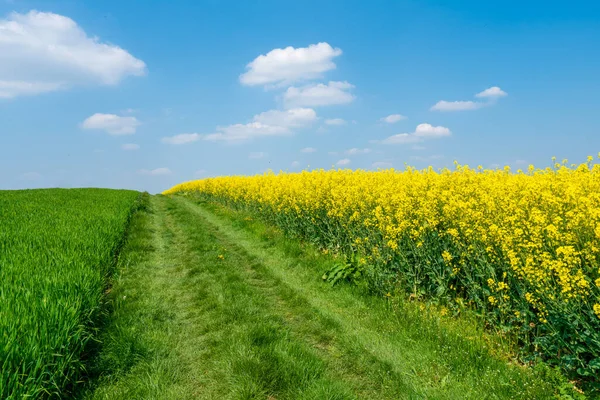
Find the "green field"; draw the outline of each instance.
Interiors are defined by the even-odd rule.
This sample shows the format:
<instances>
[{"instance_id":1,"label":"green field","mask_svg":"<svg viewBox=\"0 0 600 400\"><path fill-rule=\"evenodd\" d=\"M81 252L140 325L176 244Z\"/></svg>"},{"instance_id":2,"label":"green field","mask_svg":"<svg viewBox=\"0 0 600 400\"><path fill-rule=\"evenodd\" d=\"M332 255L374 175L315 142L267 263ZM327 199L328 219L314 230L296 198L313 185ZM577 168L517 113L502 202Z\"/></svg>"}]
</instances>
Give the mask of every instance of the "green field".
<instances>
[{"instance_id":1,"label":"green field","mask_svg":"<svg viewBox=\"0 0 600 400\"><path fill-rule=\"evenodd\" d=\"M2 342L0 346L0 398L47 397L66 393L83 373L83 359L95 332L104 293L115 263L115 257L123 241L129 218L139 196L139 192L92 189L61 190L61 189L44 190L0 191L0 338Z\"/></svg>"},{"instance_id":2,"label":"green field","mask_svg":"<svg viewBox=\"0 0 600 400\"><path fill-rule=\"evenodd\" d=\"M321 276L339 261L242 212L178 196L149 196L129 191L77 189L0 192L0 328L2 367L0 398L161 399L537 399L582 397L561 375L540 365L532 369L519 364L508 341L488 332L473 318L444 316L436 306L397 297L375 296L355 285L344 283L331 287Z\"/></svg>"}]
</instances>

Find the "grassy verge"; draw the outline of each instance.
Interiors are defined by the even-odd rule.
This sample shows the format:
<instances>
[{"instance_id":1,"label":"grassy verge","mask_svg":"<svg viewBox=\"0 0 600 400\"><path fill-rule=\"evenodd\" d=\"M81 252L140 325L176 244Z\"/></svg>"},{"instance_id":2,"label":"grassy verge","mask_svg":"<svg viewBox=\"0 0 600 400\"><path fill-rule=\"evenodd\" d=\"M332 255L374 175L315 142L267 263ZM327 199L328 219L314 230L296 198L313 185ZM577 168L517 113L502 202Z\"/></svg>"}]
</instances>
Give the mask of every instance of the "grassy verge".
<instances>
[{"instance_id":1,"label":"grassy verge","mask_svg":"<svg viewBox=\"0 0 600 400\"><path fill-rule=\"evenodd\" d=\"M131 213L139 196L138 192L95 189L75 189L71 190L49 189L50 190L0 191L0 398L7 399L65 396L84 371L86 354L94 340L101 311L103 294L115 263L115 258L123 239Z\"/></svg>"},{"instance_id":2,"label":"grassy verge","mask_svg":"<svg viewBox=\"0 0 600 400\"><path fill-rule=\"evenodd\" d=\"M97 377L80 397L90 399L215 399L359 399L552 398L557 392L554 381L492 355L492 343L481 339L481 332L465 323L422 314L410 305L365 295L347 284L332 290L320 280L320 272L330 267L333 261L255 221L246 221L242 215L194 204L184 198L152 197L150 210L134 217L131 234L120 259L120 275L116 278L110 295L113 308L112 321L101 338L104 344L95 362Z\"/></svg>"},{"instance_id":3,"label":"grassy verge","mask_svg":"<svg viewBox=\"0 0 600 400\"><path fill-rule=\"evenodd\" d=\"M111 294L114 309L112 323L101 338L105 345L95 361L97 378L80 397L98 399L148 398L167 399L226 398L266 398L269 394L280 398L332 398L351 398L347 390L327 374L323 363L306 344L291 337L282 319L270 311L268 300L261 292L248 285L245 275L239 267L249 265L244 257L221 256L225 245L215 233L214 228L170 199L154 198L150 212L138 214L133 222L131 236L121 256L122 274L115 280Z\"/></svg>"}]
</instances>

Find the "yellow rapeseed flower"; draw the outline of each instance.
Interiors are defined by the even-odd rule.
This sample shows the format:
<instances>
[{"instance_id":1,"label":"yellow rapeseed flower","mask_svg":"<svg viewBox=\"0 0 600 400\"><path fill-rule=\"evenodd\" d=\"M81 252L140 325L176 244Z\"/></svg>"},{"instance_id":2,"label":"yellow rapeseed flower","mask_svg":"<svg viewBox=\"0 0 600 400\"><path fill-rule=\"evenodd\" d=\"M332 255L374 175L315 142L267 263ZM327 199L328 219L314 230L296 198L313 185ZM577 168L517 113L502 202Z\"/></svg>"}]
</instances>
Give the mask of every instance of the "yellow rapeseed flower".
<instances>
[{"instance_id":1,"label":"yellow rapeseed flower","mask_svg":"<svg viewBox=\"0 0 600 400\"><path fill-rule=\"evenodd\" d=\"M453 258L451 254L446 250L442 252L442 256L443 260L447 263L449 263L451 262Z\"/></svg>"},{"instance_id":2,"label":"yellow rapeseed flower","mask_svg":"<svg viewBox=\"0 0 600 400\"><path fill-rule=\"evenodd\" d=\"M561 312L567 307L575 312L591 306L600 317L600 306L595 299L600 298L600 274L598 263L600 248L600 165L589 156L586 163L574 167L564 160L544 169L529 167L524 173L513 173L509 167L487 170L456 163L453 170L416 169L408 166L405 171L319 170L276 174L272 172L250 177L235 176L211 178L182 183L168 190L164 194L193 193L226 206L246 210L250 215L263 218L295 237L303 237L316 244L327 254L328 250L341 257L357 255L361 265L390 270L412 291L411 285L431 285L419 288L434 294L441 284L467 297L465 303L487 307L494 304L497 313L507 317L534 314L536 322L546 323L550 312ZM452 273L442 270L436 261L440 255ZM479 294L473 291L474 286L481 288Z\"/></svg>"}]
</instances>

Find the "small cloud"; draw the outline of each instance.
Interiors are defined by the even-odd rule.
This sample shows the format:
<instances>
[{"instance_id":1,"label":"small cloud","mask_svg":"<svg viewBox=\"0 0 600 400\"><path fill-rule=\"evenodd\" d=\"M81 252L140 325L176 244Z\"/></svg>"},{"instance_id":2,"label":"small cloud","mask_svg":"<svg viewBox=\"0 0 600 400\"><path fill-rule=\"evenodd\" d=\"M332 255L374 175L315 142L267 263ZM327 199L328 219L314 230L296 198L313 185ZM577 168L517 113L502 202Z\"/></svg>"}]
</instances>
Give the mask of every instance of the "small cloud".
<instances>
[{"instance_id":1,"label":"small cloud","mask_svg":"<svg viewBox=\"0 0 600 400\"><path fill-rule=\"evenodd\" d=\"M408 118L400 114L392 114L390 115L389 115L380 119L381 122L384 122L389 124L393 124L402 120Z\"/></svg>"},{"instance_id":2,"label":"small cloud","mask_svg":"<svg viewBox=\"0 0 600 400\"><path fill-rule=\"evenodd\" d=\"M312 108L293 108L285 111L277 110L270 110L254 116L253 121L270 126L278 126L288 128L298 128L308 126L317 119L317 114Z\"/></svg>"},{"instance_id":3,"label":"small cloud","mask_svg":"<svg viewBox=\"0 0 600 400\"><path fill-rule=\"evenodd\" d=\"M326 133L330 131L326 128L322 126L321 126L316 130L316 134L317 133L321 134Z\"/></svg>"},{"instance_id":4,"label":"small cloud","mask_svg":"<svg viewBox=\"0 0 600 400\"><path fill-rule=\"evenodd\" d=\"M338 126L345 125L347 122L343 119L339 118L336 118L332 119L326 119L325 122L326 125L334 126Z\"/></svg>"},{"instance_id":5,"label":"small cloud","mask_svg":"<svg viewBox=\"0 0 600 400\"><path fill-rule=\"evenodd\" d=\"M411 133L403 133L399 134L393 135L385 139L380 142L380 143L385 144L408 144L413 143L420 142L422 139L418 137Z\"/></svg>"},{"instance_id":6,"label":"small cloud","mask_svg":"<svg viewBox=\"0 0 600 400\"><path fill-rule=\"evenodd\" d=\"M232 143L238 143L259 137L278 136L282 136L291 135L292 133L287 127L266 125L259 122L251 122L253 123L241 124L236 124L223 127L217 127L217 133L208 134L203 136L203 140L210 141L222 141Z\"/></svg>"},{"instance_id":7,"label":"small cloud","mask_svg":"<svg viewBox=\"0 0 600 400\"><path fill-rule=\"evenodd\" d=\"M121 149L124 150L128 151L132 151L140 149L140 147L138 144L132 143L129 143L121 145Z\"/></svg>"},{"instance_id":8,"label":"small cloud","mask_svg":"<svg viewBox=\"0 0 600 400\"><path fill-rule=\"evenodd\" d=\"M364 149L356 148L352 148L350 149L345 151L345 154L348 155L354 155L367 154L371 152L372 150L369 148L362 148Z\"/></svg>"},{"instance_id":9,"label":"small cloud","mask_svg":"<svg viewBox=\"0 0 600 400\"><path fill-rule=\"evenodd\" d=\"M291 166L295 168L300 166L300 162L298 161L293 161L291 164Z\"/></svg>"},{"instance_id":10,"label":"small cloud","mask_svg":"<svg viewBox=\"0 0 600 400\"><path fill-rule=\"evenodd\" d=\"M168 137L164 137L160 140L166 144L176 145L180 145L189 143L197 141L201 139L201 135L194 133L184 133Z\"/></svg>"},{"instance_id":11,"label":"small cloud","mask_svg":"<svg viewBox=\"0 0 600 400\"><path fill-rule=\"evenodd\" d=\"M44 176L38 172L28 172L20 175L20 177L22 180L33 181L41 179Z\"/></svg>"},{"instance_id":12,"label":"small cloud","mask_svg":"<svg viewBox=\"0 0 600 400\"><path fill-rule=\"evenodd\" d=\"M213 141L223 141L231 143L238 143L259 137L276 136L287 136L292 135L295 129L306 127L312 124L317 118L316 112L310 108L295 108L287 110L271 110L258 114L253 117L253 121L245 124L235 124L222 127L217 127L217 133L202 136L204 140Z\"/></svg>"},{"instance_id":13,"label":"small cloud","mask_svg":"<svg viewBox=\"0 0 600 400\"><path fill-rule=\"evenodd\" d=\"M266 155L266 153L262 152L253 152L249 154L249 159L261 159L265 157Z\"/></svg>"},{"instance_id":14,"label":"small cloud","mask_svg":"<svg viewBox=\"0 0 600 400\"><path fill-rule=\"evenodd\" d=\"M338 48L334 48L326 42L322 42L317 44L312 44L307 47L301 48L296 48L289 46L285 48L277 48L270 51L265 55L261 55L256 58L246 66L247 71L239 77L241 84L249 86L274 84L279 85L288 84L295 81L315 79L321 77L323 73L336 68L335 64L332 59L342 54L342 50Z\"/></svg>"},{"instance_id":15,"label":"small cloud","mask_svg":"<svg viewBox=\"0 0 600 400\"><path fill-rule=\"evenodd\" d=\"M417 143L425 140L438 138L451 136L451 132L448 128L441 126L433 126L430 124L424 123L417 126L414 132L410 133L404 133L393 135L379 142L383 144L406 144Z\"/></svg>"},{"instance_id":16,"label":"small cloud","mask_svg":"<svg viewBox=\"0 0 600 400\"><path fill-rule=\"evenodd\" d=\"M500 88L496 86L493 86L481 92L476 94L475 97L482 98L495 98L504 97L509 95Z\"/></svg>"},{"instance_id":17,"label":"small cloud","mask_svg":"<svg viewBox=\"0 0 600 400\"><path fill-rule=\"evenodd\" d=\"M371 165L373 169L374 168L378 168L385 169L393 167L391 162L378 161L380 162L375 162Z\"/></svg>"},{"instance_id":18,"label":"small cloud","mask_svg":"<svg viewBox=\"0 0 600 400\"><path fill-rule=\"evenodd\" d=\"M529 163L525 160L524 160L518 159L520 160L516 160L515 163L517 165L526 165Z\"/></svg>"},{"instance_id":19,"label":"small cloud","mask_svg":"<svg viewBox=\"0 0 600 400\"><path fill-rule=\"evenodd\" d=\"M448 128L441 126L433 126L427 123L422 123L417 126L415 131L413 134L418 137L425 138L434 138L450 136L452 132Z\"/></svg>"},{"instance_id":20,"label":"small cloud","mask_svg":"<svg viewBox=\"0 0 600 400\"><path fill-rule=\"evenodd\" d=\"M19 81L0 81L0 99L10 99L18 96L35 95L58 90L65 89L66 85L60 82L52 83Z\"/></svg>"},{"instance_id":21,"label":"small cloud","mask_svg":"<svg viewBox=\"0 0 600 400\"><path fill-rule=\"evenodd\" d=\"M173 172L168 168L163 167L161 168L157 168L152 170L142 169L138 171L138 173L143 175L162 176L171 174Z\"/></svg>"},{"instance_id":22,"label":"small cloud","mask_svg":"<svg viewBox=\"0 0 600 400\"><path fill-rule=\"evenodd\" d=\"M301 107L305 106L312 107L332 105L345 104L352 102L356 97L347 91L355 87L347 82L331 81L327 84L320 83L304 86L299 88L293 86L288 88L283 95L284 102L287 108L294 107Z\"/></svg>"},{"instance_id":23,"label":"small cloud","mask_svg":"<svg viewBox=\"0 0 600 400\"><path fill-rule=\"evenodd\" d=\"M137 127L142 124L135 117L127 116L129 117L124 117L113 114L107 114L97 113L85 119L81 125L82 129L91 130L103 130L112 135L124 135L135 134Z\"/></svg>"},{"instance_id":24,"label":"small cloud","mask_svg":"<svg viewBox=\"0 0 600 400\"><path fill-rule=\"evenodd\" d=\"M478 109L495 104L496 100L501 97L507 96L507 93L502 90L499 87L495 86L487 89L479 93L475 94L475 97L480 98L487 98L488 102L460 101L446 101L444 100L440 101L430 108L431 111L437 111L448 112L472 110Z\"/></svg>"},{"instance_id":25,"label":"small cloud","mask_svg":"<svg viewBox=\"0 0 600 400\"><path fill-rule=\"evenodd\" d=\"M338 166L342 166L349 165L351 162L351 160L347 158L346 159L342 159L337 162L336 165Z\"/></svg>"},{"instance_id":26,"label":"small cloud","mask_svg":"<svg viewBox=\"0 0 600 400\"><path fill-rule=\"evenodd\" d=\"M450 101L452 102L441 100L429 109L432 111L456 111L475 110L485 106L485 103L481 103L470 101Z\"/></svg>"},{"instance_id":27,"label":"small cloud","mask_svg":"<svg viewBox=\"0 0 600 400\"><path fill-rule=\"evenodd\" d=\"M162 139L164 143L175 144L182 144L201 140L217 142L236 143L242 143L255 138L277 136L289 136L293 134L295 130L309 126L313 121L317 120L316 112L310 108L294 108L287 110L271 110L258 114L253 117L252 121L244 124L239 123L225 126L218 126L215 133L202 135L195 133L178 135Z\"/></svg>"},{"instance_id":28,"label":"small cloud","mask_svg":"<svg viewBox=\"0 0 600 400\"><path fill-rule=\"evenodd\" d=\"M201 169L194 172L195 177L196 176L202 176L206 175L207 171L203 169Z\"/></svg>"},{"instance_id":29,"label":"small cloud","mask_svg":"<svg viewBox=\"0 0 600 400\"><path fill-rule=\"evenodd\" d=\"M317 149L311 147L308 147L301 149L301 152L304 153L313 153L317 151Z\"/></svg>"}]
</instances>

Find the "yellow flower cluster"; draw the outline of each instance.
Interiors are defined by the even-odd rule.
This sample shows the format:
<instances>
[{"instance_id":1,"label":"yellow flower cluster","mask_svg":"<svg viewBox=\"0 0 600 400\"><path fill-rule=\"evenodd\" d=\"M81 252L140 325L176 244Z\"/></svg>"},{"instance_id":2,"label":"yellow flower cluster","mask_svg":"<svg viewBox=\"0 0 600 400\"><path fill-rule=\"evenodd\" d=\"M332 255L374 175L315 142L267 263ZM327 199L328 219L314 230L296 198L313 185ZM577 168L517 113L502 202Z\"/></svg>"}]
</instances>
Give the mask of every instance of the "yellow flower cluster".
<instances>
[{"instance_id":1,"label":"yellow flower cluster","mask_svg":"<svg viewBox=\"0 0 600 400\"><path fill-rule=\"evenodd\" d=\"M370 266L391 272L408 288L418 286L430 295L467 298L470 304L497 315L498 319L511 324L547 323L557 313L575 312L600 317L600 168L590 157L587 163L570 166L564 161L549 168L513 172L508 168L493 170L475 169L457 164L453 170L416 169L367 171L359 170L321 170L242 177L238 176L211 178L183 183L168 190L164 194L191 193L238 208L243 208L277 225L289 234L310 239L325 249L346 254L359 254Z\"/></svg>"}]
</instances>

